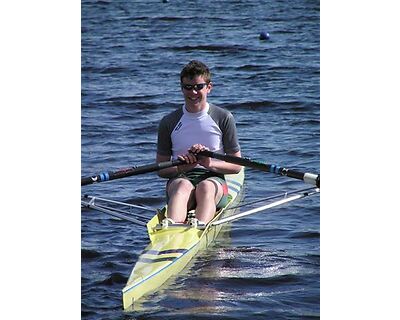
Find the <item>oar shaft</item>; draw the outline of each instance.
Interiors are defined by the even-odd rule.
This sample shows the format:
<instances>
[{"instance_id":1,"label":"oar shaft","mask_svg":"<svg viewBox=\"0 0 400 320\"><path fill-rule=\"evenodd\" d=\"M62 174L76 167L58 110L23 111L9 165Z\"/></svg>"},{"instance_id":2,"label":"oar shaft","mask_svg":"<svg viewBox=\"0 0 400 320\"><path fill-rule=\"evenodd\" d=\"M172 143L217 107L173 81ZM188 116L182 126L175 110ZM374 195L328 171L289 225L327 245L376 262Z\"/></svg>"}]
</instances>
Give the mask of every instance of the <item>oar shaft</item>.
<instances>
[{"instance_id":1,"label":"oar shaft","mask_svg":"<svg viewBox=\"0 0 400 320\"><path fill-rule=\"evenodd\" d=\"M210 157L232 163L243 166L249 167L260 170L281 175L286 176L297 179L302 180L306 183L314 185L320 188L320 175L309 173L305 173L271 164L268 164L256 161L251 160L247 158L243 158L229 155L220 154L206 150L198 153L200 155Z\"/></svg>"},{"instance_id":2,"label":"oar shaft","mask_svg":"<svg viewBox=\"0 0 400 320\"><path fill-rule=\"evenodd\" d=\"M106 181L118 179L135 175L157 171L171 167L183 164L184 162L179 159L175 160L157 163L136 167L127 168L125 169L121 169L117 171L112 171L104 172L94 176L86 177L81 178L81 186Z\"/></svg>"}]
</instances>

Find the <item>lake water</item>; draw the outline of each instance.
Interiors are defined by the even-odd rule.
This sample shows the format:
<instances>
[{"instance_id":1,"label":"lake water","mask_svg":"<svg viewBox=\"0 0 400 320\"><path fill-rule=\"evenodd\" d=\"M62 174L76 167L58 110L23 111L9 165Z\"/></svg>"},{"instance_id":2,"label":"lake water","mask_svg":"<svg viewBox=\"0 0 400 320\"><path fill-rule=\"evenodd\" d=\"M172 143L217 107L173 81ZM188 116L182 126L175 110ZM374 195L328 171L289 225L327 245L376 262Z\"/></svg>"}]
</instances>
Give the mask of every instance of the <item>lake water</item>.
<instances>
[{"instance_id":1,"label":"lake water","mask_svg":"<svg viewBox=\"0 0 400 320\"><path fill-rule=\"evenodd\" d=\"M319 1L305 0L283 1L172 1L82 1L82 176L131 166L154 163L158 123L163 116L183 104L178 76L183 66L192 59L202 60L212 69L214 87L208 101L230 110L235 117L243 156L308 172L320 172L319 39ZM140 310L129 313L122 311L122 290L140 253L148 243L146 230L95 211L82 210L82 275L82 319L241 319L311 319L320 317L320 202L318 195L234 222L224 230L212 247L195 259L192 266L157 292L144 299ZM164 204L164 181L154 173L82 187L82 193L159 207ZM244 203L305 186L302 182L253 170L247 168ZM258 38L262 31L269 33L271 39L263 41Z\"/></svg>"}]
</instances>

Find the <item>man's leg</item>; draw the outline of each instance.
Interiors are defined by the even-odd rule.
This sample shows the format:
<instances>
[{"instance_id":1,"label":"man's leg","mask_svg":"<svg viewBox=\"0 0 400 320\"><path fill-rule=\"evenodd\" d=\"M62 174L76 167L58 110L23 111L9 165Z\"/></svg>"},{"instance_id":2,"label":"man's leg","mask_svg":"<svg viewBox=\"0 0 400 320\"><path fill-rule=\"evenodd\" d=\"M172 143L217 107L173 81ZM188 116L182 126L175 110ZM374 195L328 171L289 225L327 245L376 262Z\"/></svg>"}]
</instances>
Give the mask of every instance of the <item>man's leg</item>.
<instances>
[{"instance_id":1,"label":"man's leg","mask_svg":"<svg viewBox=\"0 0 400 320\"><path fill-rule=\"evenodd\" d=\"M197 204L196 211L196 218L200 221L207 223L214 217L216 210L216 206L222 197L223 195L223 189L221 184L214 180L210 179L206 179L199 183L196 188L195 195Z\"/></svg>"},{"instance_id":2,"label":"man's leg","mask_svg":"<svg viewBox=\"0 0 400 320\"><path fill-rule=\"evenodd\" d=\"M194 204L194 186L188 179L178 178L173 180L168 184L167 189L169 199L168 204L168 211L167 216L173 220L174 222L181 223L186 220L187 212Z\"/></svg>"}]
</instances>

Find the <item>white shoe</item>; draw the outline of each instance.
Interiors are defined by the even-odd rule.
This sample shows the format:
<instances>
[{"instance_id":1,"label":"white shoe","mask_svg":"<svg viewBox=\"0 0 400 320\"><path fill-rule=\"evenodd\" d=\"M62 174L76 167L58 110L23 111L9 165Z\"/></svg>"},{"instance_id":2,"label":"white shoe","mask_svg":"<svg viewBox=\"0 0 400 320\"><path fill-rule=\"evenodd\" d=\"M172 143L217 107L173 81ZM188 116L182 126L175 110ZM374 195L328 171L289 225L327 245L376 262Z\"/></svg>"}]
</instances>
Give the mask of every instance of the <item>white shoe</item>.
<instances>
[{"instance_id":1,"label":"white shoe","mask_svg":"<svg viewBox=\"0 0 400 320\"><path fill-rule=\"evenodd\" d=\"M162 228L164 229L165 228L169 228L167 227L171 224L175 224L175 221L170 218L164 218L161 223Z\"/></svg>"},{"instance_id":2,"label":"white shoe","mask_svg":"<svg viewBox=\"0 0 400 320\"><path fill-rule=\"evenodd\" d=\"M205 227L206 225L205 223L201 221L196 218L189 218L188 220L188 224L192 227L194 228L199 227Z\"/></svg>"},{"instance_id":3,"label":"white shoe","mask_svg":"<svg viewBox=\"0 0 400 320\"><path fill-rule=\"evenodd\" d=\"M192 227L194 228L197 227L198 223L198 219L196 218L189 218L188 220L188 224Z\"/></svg>"}]
</instances>

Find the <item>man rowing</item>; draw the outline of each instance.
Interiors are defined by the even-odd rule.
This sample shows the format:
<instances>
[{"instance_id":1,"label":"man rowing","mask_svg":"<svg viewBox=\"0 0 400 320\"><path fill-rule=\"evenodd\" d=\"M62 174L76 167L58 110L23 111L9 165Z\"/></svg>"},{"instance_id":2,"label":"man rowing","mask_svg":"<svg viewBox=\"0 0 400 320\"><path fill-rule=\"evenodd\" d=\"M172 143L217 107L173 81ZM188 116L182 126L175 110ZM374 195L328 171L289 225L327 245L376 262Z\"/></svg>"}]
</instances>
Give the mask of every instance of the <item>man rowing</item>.
<instances>
[{"instance_id":1,"label":"man rowing","mask_svg":"<svg viewBox=\"0 0 400 320\"><path fill-rule=\"evenodd\" d=\"M216 210L224 206L228 200L228 190L223 174L232 174L240 172L241 166L211 158L197 156L198 152L205 150L241 157L241 153L237 135L235 120L230 112L207 102L207 96L212 91L211 73L206 65L199 61L190 61L182 70L180 75L181 87L184 99L184 105L178 109L165 116L160 122L158 130L157 163L179 158L187 163L158 171L159 177L168 178L166 189L168 201L168 211L167 215L170 222L175 223L183 223L187 221L187 211L194 209L199 224L206 224L214 217Z\"/></svg>"}]
</instances>

